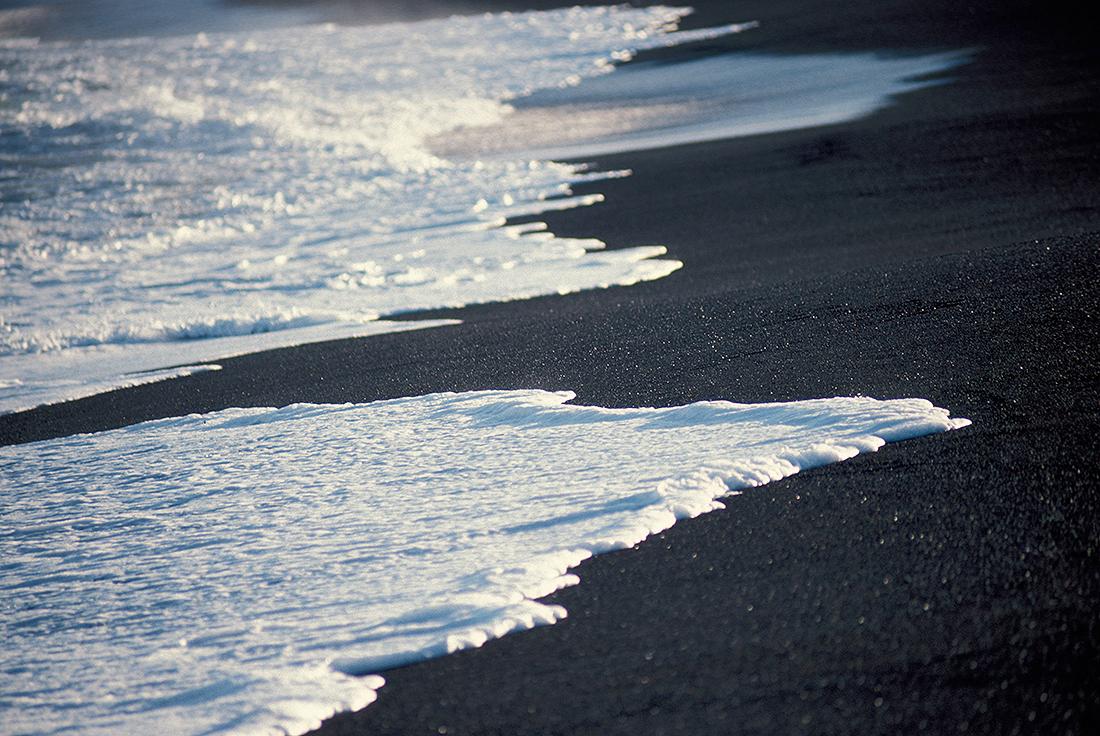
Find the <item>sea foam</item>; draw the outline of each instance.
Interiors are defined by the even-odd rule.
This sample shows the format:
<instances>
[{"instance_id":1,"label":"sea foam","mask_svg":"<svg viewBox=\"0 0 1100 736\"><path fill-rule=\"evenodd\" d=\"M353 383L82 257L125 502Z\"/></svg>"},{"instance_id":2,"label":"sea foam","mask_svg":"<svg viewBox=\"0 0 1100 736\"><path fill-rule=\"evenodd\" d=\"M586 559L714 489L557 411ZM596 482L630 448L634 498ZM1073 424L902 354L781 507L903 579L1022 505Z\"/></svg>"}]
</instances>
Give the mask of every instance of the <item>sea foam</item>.
<instances>
[{"instance_id":1,"label":"sea foam","mask_svg":"<svg viewBox=\"0 0 1100 736\"><path fill-rule=\"evenodd\" d=\"M459 127L496 123L511 112L509 101L542 88L568 87L606 72L637 50L735 32L739 27L673 33L685 9L594 8L468 17L369 27L312 26L259 32L75 42L0 41L0 161L0 411L17 410L131 383L126 374L155 368L144 345L173 344L173 364L196 365L211 359L207 338L235 336L237 352L380 331L378 316L635 283L665 276L681 266L658 245L606 251L597 239L556 238L537 223L505 228L506 218L593 204L600 196L571 197L571 184L591 178L578 167L528 158L451 161L429 153L425 141ZM112 360L118 368L112 377L102 370Z\"/></svg>"},{"instance_id":2,"label":"sea foam","mask_svg":"<svg viewBox=\"0 0 1100 736\"><path fill-rule=\"evenodd\" d=\"M279 409L234 409L0 449L0 586L3 602L0 690L5 733L80 733L267 734L304 732L335 711L368 705L383 682L372 671L480 644L513 631L558 621L567 611L534 599L578 581L568 570L594 553L628 547L681 519L721 507L720 496L880 448L885 443L968 425L925 401L849 398L756 405L710 402L660 409L611 409L570 405L571 394L533 390L430 395L361 405L297 405Z\"/></svg>"}]
</instances>

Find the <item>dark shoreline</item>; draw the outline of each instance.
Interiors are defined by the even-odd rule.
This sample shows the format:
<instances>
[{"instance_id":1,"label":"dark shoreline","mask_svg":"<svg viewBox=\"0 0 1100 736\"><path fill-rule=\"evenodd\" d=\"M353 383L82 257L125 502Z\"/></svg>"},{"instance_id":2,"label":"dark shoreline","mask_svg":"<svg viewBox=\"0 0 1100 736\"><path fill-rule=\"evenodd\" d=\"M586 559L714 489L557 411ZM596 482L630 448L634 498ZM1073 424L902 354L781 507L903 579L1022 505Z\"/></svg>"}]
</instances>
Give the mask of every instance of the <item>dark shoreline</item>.
<instances>
[{"instance_id":1,"label":"dark shoreline","mask_svg":"<svg viewBox=\"0 0 1100 736\"><path fill-rule=\"evenodd\" d=\"M600 166L634 169L634 177L590 185L608 196L605 205L541 216L558 235L599 236L613 246L661 242L687 266L666 279L641 286L458 310L459 326L287 349L225 361L221 370L0 418L0 442L14 442L230 406L370 400L435 391L492 388L572 389L580 402L618 406L671 404L715 398L757 402L839 395L922 396L976 422L969 430L899 444L729 499L726 511L687 521L629 551L592 558L577 570L582 583L550 597L568 609L569 620L448 657L391 671L376 705L332 719L318 733L671 733L1090 733L1100 729L1100 501L1098 497L1100 249L1100 58L1079 18L1010 5L855 1L824 9L785 0L769 3L703 3L699 24L758 19L761 29L683 52L981 48L973 63L951 74L954 82L900 97L897 105L864 120L823 128L609 157Z\"/></svg>"}]
</instances>

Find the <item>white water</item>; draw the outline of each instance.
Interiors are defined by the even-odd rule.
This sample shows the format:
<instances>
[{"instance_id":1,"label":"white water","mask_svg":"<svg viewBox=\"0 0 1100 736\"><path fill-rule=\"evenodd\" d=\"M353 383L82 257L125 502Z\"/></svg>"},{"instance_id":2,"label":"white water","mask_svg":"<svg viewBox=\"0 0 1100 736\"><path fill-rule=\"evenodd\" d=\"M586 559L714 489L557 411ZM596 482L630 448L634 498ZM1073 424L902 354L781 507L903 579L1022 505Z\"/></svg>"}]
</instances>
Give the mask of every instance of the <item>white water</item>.
<instances>
[{"instance_id":1,"label":"white water","mask_svg":"<svg viewBox=\"0 0 1100 736\"><path fill-rule=\"evenodd\" d=\"M835 122L869 113L963 58L957 54L888 59L866 54L788 57L734 54L675 64L638 64L604 75L635 51L743 30L736 26L686 33L669 32L685 11L619 7L461 18L369 27L312 26L178 37L55 42L0 40L0 412L15 411L142 382L215 368L218 359L241 353L391 330L385 315L597 288L662 278L681 266L658 245L605 252L600 241L556 238L539 224L503 228L504 218L597 203L601 196L571 197L571 184L589 178L579 168L547 161ZM154 4L90 23L104 8L76 5L11 10L7 20L59 16L95 35L130 20L139 28L208 22L216 8L197 0L192 10ZM309 16L309 8L275 15L242 6L221 19L229 24L265 26Z\"/></svg>"},{"instance_id":2,"label":"white water","mask_svg":"<svg viewBox=\"0 0 1100 736\"><path fill-rule=\"evenodd\" d=\"M213 358L207 338L237 337L236 352L380 331L375 318L395 313L628 284L662 277L681 266L658 245L605 252L600 241L556 238L536 225L502 228L505 218L595 203L600 197L570 197L570 184L586 178L577 167L528 159L451 162L428 153L424 141L457 127L495 123L511 112L506 100L607 72L634 50L737 31L736 27L678 34L669 32L685 11L671 9L579 8L554 12L460 18L370 27L323 26L172 38L47 43L0 41L0 411L12 411L133 382L125 373L149 370L149 344L171 344L176 364L198 365Z\"/></svg>"},{"instance_id":3,"label":"white water","mask_svg":"<svg viewBox=\"0 0 1100 736\"><path fill-rule=\"evenodd\" d=\"M712 402L667 409L608 409L567 405L570 394L516 391L432 395L363 405L298 405L280 409L238 409L151 422L107 432L0 449L0 693L5 733L168 734L303 732L335 711L371 703L382 679L348 677L465 647L566 616L564 609L531 600L578 580L566 570L595 552L627 547L683 518L718 508L717 497L878 448L884 443L968 425L922 400L835 399L755 406Z\"/></svg>"}]
</instances>

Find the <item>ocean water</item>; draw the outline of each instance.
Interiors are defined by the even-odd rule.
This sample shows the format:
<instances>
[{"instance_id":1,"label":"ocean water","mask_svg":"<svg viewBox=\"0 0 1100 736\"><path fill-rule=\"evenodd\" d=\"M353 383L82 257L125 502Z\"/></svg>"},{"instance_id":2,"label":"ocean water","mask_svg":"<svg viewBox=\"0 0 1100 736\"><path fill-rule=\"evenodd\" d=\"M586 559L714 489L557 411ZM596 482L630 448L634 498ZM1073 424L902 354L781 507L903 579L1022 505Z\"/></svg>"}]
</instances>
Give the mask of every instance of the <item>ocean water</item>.
<instances>
[{"instance_id":1,"label":"ocean water","mask_svg":"<svg viewBox=\"0 0 1100 736\"><path fill-rule=\"evenodd\" d=\"M534 599L578 580L568 569L593 553L627 547L683 518L718 508L725 494L880 448L885 443L968 425L925 401L852 398L755 405L710 402L666 409L609 409L571 405L569 393L505 391L431 395L362 405L297 405L279 409L238 409L151 422L111 431L0 449L0 704L4 733L166 734L301 734L335 711L368 705L384 682L369 672L479 644L496 636L560 620L567 611Z\"/></svg>"},{"instance_id":2,"label":"ocean water","mask_svg":"<svg viewBox=\"0 0 1100 736\"><path fill-rule=\"evenodd\" d=\"M556 238L538 223L505 228L505 218L593 204L599 196L572 197L571 184L591 178L579 167L530 158L452 161L432 154L424 142L449 130L498 122L512 111L508 101L540 89L575 86L585 78L607 73L636 50L732 33L739 27L673 33L684 9L618 7L456 18L375 26L318 25L260 31L45 43L22 39L0 41L0 408L16 410L168 375L154 370L181 364L188 373L223 352L211 339L233 337L235 353L382 330L378 317L424 309L562 293L660 278L680 267L658 244L605 252L600 241Z\"/></svg>"}]
</instances>

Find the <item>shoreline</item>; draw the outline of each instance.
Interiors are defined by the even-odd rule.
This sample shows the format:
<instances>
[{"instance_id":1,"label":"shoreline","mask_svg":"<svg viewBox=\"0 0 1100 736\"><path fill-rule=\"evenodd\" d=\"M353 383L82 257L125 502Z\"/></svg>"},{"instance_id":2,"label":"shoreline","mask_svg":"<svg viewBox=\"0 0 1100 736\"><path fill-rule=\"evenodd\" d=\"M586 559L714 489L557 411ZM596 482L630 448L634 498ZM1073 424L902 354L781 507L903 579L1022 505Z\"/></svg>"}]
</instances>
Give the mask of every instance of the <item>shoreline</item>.
<instances>
[{"instance_id":1,"label":"shoreline","mask_svg":"<svg viewBox=\"0 0 1100 736\"><path fill-rule=\"evenodd\" d=\"M1015 35L1024 39L1011 55L984 38L966 42L981 18L958 25L960 11L943 1L924 18L902 23L908 3L853 5L841 14L798 12L803 0L738 4L738 16L765 18L760 28L711 40L642 52L631 62L688 60L728 52L811 53L875 49L875 36L893 40L904 28L913 30L904 53L986 46L967 63L943 73L944 83L905 93L881 111L844 123L583 159L595 171L633 170L633 175L573 185L574 196L604 195L597 205L509 219L508 225L542 220L557 237L601 238L610 250L658 242L669 249L664 257L685 262L685 267L653 282L520 300L396 314L382 318L399 322L457 318L467 323L494 322L552 310L565 318L622 304L766 289L875 265L903 264L911 259L1021 243L1039 238L1100 232L1100 220L1086 170L1095 158L1095 136L1083 117L1083 95L1099 86L1089 77L1100 58L1077 34L1051 39L1066 42L1050 70L1031 62L1052 44L1035 38L1041 28L1061 33L1073 17L1047 13L1040 24L1022 1L1012 10L1033 25ZM0 445L120 427L146 420L236 406L277 406L298 401L365 401L409 395L389 380L390 387L310 385L304 374L280 376L279 386L250 387L253 365L297 363L286 351L341 355L360 337L279 348L219 360L221 373L128 388L0 416ZM722 2L698 2L684 29L718 25L731 20ZM554 0L480 0L479 8L492 11L555 8ZM1037 120L1035 99L1059 72L1058 89L1046 90L1057 106ZM862 12L879 24L860 33L847 19ZM1009 79L1013 84L991 101L981 99L992 83ZM994 36L1013 24L1011 11L994 14ZM384 340L376 345L381 354L403 349L402 340ZM445 377L417 384L451 386L455 380ZM626 405L601 390L606 406ZM1049 155L1061 137L1073 146ZM1014 114L1015 131L999 119ZM409 357L414 363L426 353L418 347ZM501 387L481 380L471 388ZM885 168L896 181L882 182ZM921 158L901 162L916 150ZM341 385L350 380L339 367ZM685 388L682 401L694 400ZM790 398L810 398L797 391Z\"/></svg>"},{"instance_id":2,"label":"shoreline","mask_svg":"<svg viewBox=\"0 0 1100 736\"><path fill-rule=\"evenodd\" d=\"M1098 138L1088 118L1098 53L1061 37L1042 40L1022 15L983 8L992 25L974 42L985 49L948 84L908 94L871 117L833 126L599 158L600 169L631 168L634 176L575 187L606 194L603 205L540 215L558 236L597 236L613 247L659 241L686 267L662 280L628 287L414 315L462 317L463 325L291 348L221 361L223 370L0 417L0 441L61 434L225 407L371 400L438 391L492 388L571 389L584 404L647 406L716 398L748 402L847 395L920 396L976 422L967 432L910 441L728 498L727 509L680 523L629 551L597 556L574 570L582 582L547 598L569 610L568 620L390 672L377 704L330 720L317 733L606 733L610 732L717 733L945 731L1083 733L1100 725L1100 627L1092 610L1099 597L1096 454L1100 425L1096 323L1100 210L1096 209ZM905 14L917 3L850 3L835 15L790 1L756 7L763 30L683 51L703 54L739 49L865 48L874 30L844 22L863 11L891 17L880 38L956 45L983 20L960 24L942 6L923 19ZM715 1L696 20L709 24L726 11ZM726 21L753 20L750 3Z\"/></svg>"},{"instance_id":3,"label":"shoreline","mask_svg":"<svg viewBox=\"0 0 1100 736\"><path fill-rule=\"evenodd\" d=\"M561 236L594 233L612 247L660 241L686 268L643 287L527 302L518 332L553 335L552 355L540 356L529 340L501 373L529 371L546 387L573 387L582 402L664 403L709 398L764 401L865 393L885 398L920 395L976 422L964 433L906 442L840 465L808 472L728 499L726 509L685 521L626 552L597 556L574 569L582 583L545 599L570 611L566 621L434 660L389 671L377 704L329 720L316 734L441 732L510 734L868 732L1086 733L1100 725L1100 627L1091 611L1098 594L1096 473L1079 466L1097 450L1096 246L1095 182L1081 177L1098 150L1096 136L1084 131L1084 101L1089 65L1073 70L1066 53L1048 69L1030 69L1033 50L982 42L984 49L947 84L907 94L871 117L834 126L599 158L601 169L631 168L634 176L576 188L606 195L599 207L541 217ZM486 324L467 345L490 345L512 309L505 305L463 309L463 319ZM576 354L594 376L564 367ZM587 339L564 325L598 332ZM748 32L730 43L757 43Z\"/></svg>"}]
</instances>

